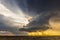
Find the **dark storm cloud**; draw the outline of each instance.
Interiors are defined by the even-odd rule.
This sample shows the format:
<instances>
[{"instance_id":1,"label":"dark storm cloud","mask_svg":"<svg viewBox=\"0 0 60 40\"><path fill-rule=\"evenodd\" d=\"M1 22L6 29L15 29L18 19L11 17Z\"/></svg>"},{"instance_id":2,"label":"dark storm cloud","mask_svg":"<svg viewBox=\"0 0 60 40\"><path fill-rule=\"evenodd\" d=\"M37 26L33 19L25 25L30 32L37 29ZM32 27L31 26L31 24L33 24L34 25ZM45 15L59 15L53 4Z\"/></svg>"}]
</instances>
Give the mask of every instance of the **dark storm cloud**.
<instances>
[{"instance_id":1,"label":"dark storm cloud","mask_svg":"<svg viewBox=\"0 0 60 40\"><path fill-rule=\"evenodd\" d=\"M21 30L31 31L35 30L40 29L44 30L44 28L47 29L49 29L43 25L46 24L48 24L48 20L53 16L57 14L58 14L60 13L55 13L56 11L60 11L60 0L27 0L23 1L23 0L22 1L22 6L20 2L18 2L20 7L23 11L28 12L27 14L31 15L32 16L41 15L34 20L34 16L33 19L33 21L28 24L27 27L29 28L24 29L23 27ZM27 10L27 11L24 9L25 7ZM27 8L26 5L25 4L27 4ZM17 0L20 1L21 1L21 0Z\"/></svg>"}]
</instances>

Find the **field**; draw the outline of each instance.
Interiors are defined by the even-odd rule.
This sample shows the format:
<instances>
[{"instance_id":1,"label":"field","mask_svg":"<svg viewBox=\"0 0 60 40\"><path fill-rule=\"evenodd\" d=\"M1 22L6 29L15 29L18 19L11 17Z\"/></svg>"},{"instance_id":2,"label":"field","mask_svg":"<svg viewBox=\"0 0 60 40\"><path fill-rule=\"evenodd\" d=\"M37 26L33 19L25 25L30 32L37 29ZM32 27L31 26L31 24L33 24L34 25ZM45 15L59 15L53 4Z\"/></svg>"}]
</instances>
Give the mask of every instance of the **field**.
<instances>
[{"instance_id":1,"label":"field","mask_svg":"<svg viewBox=\"0 0 60 40\"><path fill-rule=\"evenodd\" d=\"M0 40L60 40L60 37L59 36L55 37L57 36L53 37L55 36L49 37L40 37L42 36L38 37L30 37L26 36L22 37L21 36L19 37L0 37Z\"/></svg>"}]
</instances>

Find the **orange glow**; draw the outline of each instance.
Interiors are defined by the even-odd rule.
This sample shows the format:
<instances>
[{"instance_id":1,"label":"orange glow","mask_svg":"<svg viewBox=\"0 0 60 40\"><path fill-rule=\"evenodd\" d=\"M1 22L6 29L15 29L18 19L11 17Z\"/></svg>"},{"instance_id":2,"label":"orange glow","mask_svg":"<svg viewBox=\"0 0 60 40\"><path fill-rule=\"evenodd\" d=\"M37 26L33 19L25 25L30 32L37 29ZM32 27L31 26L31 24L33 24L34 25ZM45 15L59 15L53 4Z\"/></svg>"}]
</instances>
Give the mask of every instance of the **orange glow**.
<instances>
[{"instance_id":1,"label":"orange glow","mask_svg":"<svg viewBox=\"0 0 60 40\"><path fill-rule=\"evenodd\" d=\"M42 34L42 32L28 32L28 36L41 36Z\"/></svg>"},{"instance_id":2,"label":"orange glow","mask_svg":"<svg viewBox=\"0 0 60 40\"><path fill-rule=\"evenodd\" d=\"M56 31L49 29L48 30L40 32L29 32L27 33L29 37L30 36L60 36L60 32L58 31Z\"/></svg>"}]
</instances>

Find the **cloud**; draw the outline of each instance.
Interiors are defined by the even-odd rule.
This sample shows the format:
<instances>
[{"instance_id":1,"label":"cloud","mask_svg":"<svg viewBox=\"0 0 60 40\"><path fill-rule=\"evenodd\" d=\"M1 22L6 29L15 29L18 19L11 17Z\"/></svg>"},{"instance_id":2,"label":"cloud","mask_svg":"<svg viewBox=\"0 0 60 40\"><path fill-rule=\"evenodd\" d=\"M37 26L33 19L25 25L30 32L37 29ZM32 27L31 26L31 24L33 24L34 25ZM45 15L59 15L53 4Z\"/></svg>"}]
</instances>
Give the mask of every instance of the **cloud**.
<instances>
[{"instance_id":1,"label":"cloud","mask_svg":"<svg viewBox=\"0 0 60 40\"><path fill-rule=\"evenodd\" d=\"M26 14L30 15L30 16L33 16L32 21L27 25L27 28L22 28L21 30L31 31L31 30L33 31L35 29L37 30L38 28L40 29L40 28L43 30L44 28L47 28L44 26L44 24L48 24L49 25L49 19L55 15L58 14L59 15L59 13L57 12L58 11L60 10L60 3L59 3L60 1L58 0L55 1L54 0L25 0L25 1L20 0L20 3L19 0L17 0L20 7L23 11L27 12ZM37 17L37 15L39 16ZM49 29L48 27L47 29ZM27 10L27 11L24 10ZM24 8L26 8L24 9ZM22 5L21 5L22 4ZM27 5L27 6L26 6ZM55 13L56 12L56 13ZM42 27L42 28L41 28Z\"/></svg>"},{"instance_id":2,"label":"cloud","mask_svg":"<svg viewBox=\"0 0 60 40\"><path fill-rule=\"evenodd\" d=\"M0 31L8 31L16 35L18 34L21 35L20 33L23 33L19 31L19 27L20 28L29 23L29 21L28 23L29 18L28 16L23 14L25 12L20 11L22 10L18 8L17 5L14 4L14 1L10 0L0 0L1 4L0 2ZM11 3L12 1L12 5ZM28 18L26 18L27 16Z\"/></svg>"}]
</instances>

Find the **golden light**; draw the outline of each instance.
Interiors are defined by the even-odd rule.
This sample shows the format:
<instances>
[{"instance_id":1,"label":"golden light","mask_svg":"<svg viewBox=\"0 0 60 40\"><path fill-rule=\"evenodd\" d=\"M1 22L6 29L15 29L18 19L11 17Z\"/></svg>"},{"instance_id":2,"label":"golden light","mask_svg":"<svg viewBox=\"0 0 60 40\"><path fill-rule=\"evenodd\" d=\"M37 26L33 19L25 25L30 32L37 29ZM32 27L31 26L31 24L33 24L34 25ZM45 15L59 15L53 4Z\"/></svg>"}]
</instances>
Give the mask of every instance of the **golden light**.
<instances>
[{"instance_id":1,"label":"golden light","mask_svg":"<svg viewBox=\"0 0 60 40\"><path fill-rule=\"evenodd\" d=\"M42 36L42 32L28 32L28 34L27 32L28 36Z\"/></svg>"},{"instance_id":2,"label":"golden light","mask_svg":"<svg viewBox=\"0 0 60 40\"><path fill-rule=\"evenodd\" d=\"M60 32L58 31L56 31L49 29L48 30L40 32L28 32L27 35L30 36L60 36Z\"/></svg>"},{"instance_id":3,"label":"golden light","mask_svg":"<svg viewBox=\"0 0 60 40\"><path fill-rule=\"evenodd\" d=\"M50 28L51 26L53 30L57 30L60 31L60 18L58 17L53 17L49 20Z\"/></svg>"}]
</instances>

